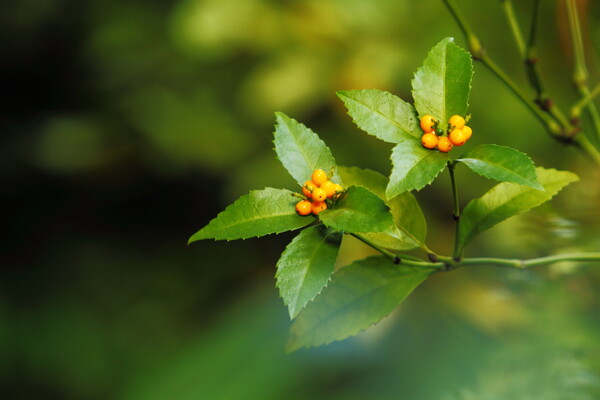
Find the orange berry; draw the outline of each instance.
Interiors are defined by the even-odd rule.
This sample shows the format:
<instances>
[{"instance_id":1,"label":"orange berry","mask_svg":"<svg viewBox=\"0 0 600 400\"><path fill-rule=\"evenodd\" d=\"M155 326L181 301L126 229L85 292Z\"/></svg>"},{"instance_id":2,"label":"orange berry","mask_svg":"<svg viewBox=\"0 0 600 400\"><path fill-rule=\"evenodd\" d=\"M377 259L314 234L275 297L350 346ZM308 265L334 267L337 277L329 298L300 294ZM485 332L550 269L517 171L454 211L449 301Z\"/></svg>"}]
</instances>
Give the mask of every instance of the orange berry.
<instances>
[{"instance_id":1,"label":"orange berry","mask_svg":"<svg viewBox=\"0 0 600 400\"><path fill-rule=\"evenodd\" d=\"M338 184L334 184L334 190L335 188L334 195L332 197L336 198L339 197L344 190L342 186Z\"/></svg>"},{"instance_id":2,"label":"orange berry","mask_svg":"<svg viewBox=\"0 0 600 400\"><path fill-rule=\"evenodd\" d=\"M325 190L327 194L327 198L331 198L335 193L336 191L335 184L329 180L324 182L323 182L320 187L321 189Z\"/></svg>"},{"instance_id":3,"label":"orange berry","mask_svg":"<svg viewBox=\"0 0 600 400\"><path fill-rule=\"evenodd\" d=\"M464 118L459 115L454 115L449 119L448 123L450 124L451 128L461 129L465 126L465 122Z\"/></svg>"},{"instance_id":4,"label":"orange berry","mask_svg":"<svg viewBox=\"0 0 600 400\"><path fill-rule=\"evenodd\" d=\"M303 194L309 198L312 198L312 192L317 186L311 181L306 181L303 186L302 189Z\"/></svg>"},{"instance_id":5,"label":"orange berry","mask_svg":"<svg viewBox=\"0 0 600 400\"><path fill-rule=\"evenodd\" d=\"M326 202L322 202L314 201L312 204L312 212L314 215L318 215L321 211L323 211L327 209L327 204Z\"/></svg>"},{"instance_id":6,"label":"orange berry","mask_svg":"<svg viewBox=\"0 0 600 400\"><path fill-rule=\"evenodd\" d=\"M325 201L327 198L327 193L325 189L321 188L315 188L312 193L312 197L314 201L320 202Z\"/></svg>"},{"instance_id":7,"label":"orange berry","mask_svg":"<svg viewBox=\"0 0 600 400\"><path fill-rule=\"evenodd\" d=\"M434 131L435 119L430 115L424 115L420 120L420 126L422 130L426 133L429 133Z\"/></svg>"},{"instance_id":8,"label":"orange berry","mask_svg":"<svg viewBox=\"0 0 600 400\"><path fill-rule=\"evenodd\" d=\"M472 129L468 126L465 125L462 129L462 130L465 134L466 138L466 140L469 140L471 138L472 134Z\"/></svg>"},{"instance_id":9,"label":"orange berry","mask_svg":"<svg viewBox=\"0 0 600 400\"><path fill-rule=\"evenodd\" d=\"M328 180L327 174L321 169L316 169L313 173L311 177L312 181L315 185L319 186L324 182Z\"/></svg>"},{"instance_id":10,"label":"orange berry","mask_svg":"<svg viewBox=\"0 0 600 400\"><path fill-rule=\"evenodd\" d=\"M422 137L421 142L423 146L429 149L432 149L436 147L438 143L438 137L435 133L431 132L432 133L425 133Z\"/></svg>"},{"instance_id":11,"label":"orange berry","mask_svg":"<svg viewBox=\"0 0 600 400\"><path fill-rule=\"evenodd\" d=\"M445 136L443 136L439 138L437 147L439 151L444 152L448 152L452 149L453 145L451 141Z\"/></svg>"},{"instance_id":12,"label":"orange berry","mask_svg":"<svg viewBox=\"0 0 600 400\"><path fill-rule=\"evenodd\" d=\"M300 200L296 205L296 210L298 214L303 216L308 215L311 213L312 209L312 205L310 201L306 200Z\"/></svg>"},{"instance_id":13,"label":"orange berry","mask_svg":"<svg viewBox=\"0 0 600 400\"><path fill-rule=\"evenodd\" d=\"M449 138L453 145L460 146L464 145L466 141L467 140L466 135L462 129L455 128L449 135Z\"/></svg>"}]
</instances>

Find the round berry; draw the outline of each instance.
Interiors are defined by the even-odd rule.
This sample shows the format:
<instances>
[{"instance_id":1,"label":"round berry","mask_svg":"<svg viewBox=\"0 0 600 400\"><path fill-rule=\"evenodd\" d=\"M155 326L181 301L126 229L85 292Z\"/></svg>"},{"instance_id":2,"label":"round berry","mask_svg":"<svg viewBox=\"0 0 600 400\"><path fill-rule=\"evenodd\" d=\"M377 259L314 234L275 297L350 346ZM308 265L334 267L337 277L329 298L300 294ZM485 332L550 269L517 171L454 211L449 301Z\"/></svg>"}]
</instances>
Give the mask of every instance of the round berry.
<instances>
[{"instance_id":1,"label":"round berry","mask_svg":"<svg viewBox=\"0 0 600 400\"><path fill-rule=\"evenodd\" d=\"M435 119L430 115L424 115L420 120L420 126L422 130L426 133L429 133L434 131Z\"/></svg>"},{"instance_id":2,"label":"round berry","mask_svg":"<svg viewBox=\"0 0 600 400\"><path fill-rule=\"evenodd\" d=\"M342 186L338 184L334 184L334 188L335 190L334 194L336 194L336 195L341 193L342 191L343 193L343 188Z\"/></svg>"},{"instance_id":3,"label":"round berry","mask_svg":"<svg viewBox=\"0 0 600 400\"><path fill-rule=\"evenodd\" d=\"M452 128L461 129L465 126L465 122L464 118L459 115L453 115L449 120L448 122Z\"/></svg>"},{"instance_id":4,"label":"round berry","mask_svg":"<svg viewBox=\"0 0 600 400\"><path fill-rule=\"evenodd\" d=\"M303 194L309 198L312 198L312 192L317 186L311 181L306 181L303 186L302 189Z\"/></svg>"},{"instance_id":5,"label":"round berry","mask_svg":"<svg viewBox=\"0 0 600 400\"><path fill-rule=\"evenodd\" d=\"M320 188L326 191L327 195L327 198L331 198L335 193L336 191L335 184L329 180L327 180L321 184Z\"/></svg>"},{"instance_id":6,"label":"round berry","mask_svg":"<svg viewBox=\"0 0 600 400\"><path fill-rule=\"evenodd\" d=\"M468 126L465 125L462 129L462 130L465 134L466 140L469 140L471 137L472 133L472 129Z\"/></svg>"},{"instance_id":7,"label":"round berry","mask_svg":"<svg viewBox=\"0 0 600 400\"><path fill-rule=\"evenodd\" d=\"M322 202L314 201L312 204L312 212L314 215L318 215L321 211L323 211L327 209L327 204L326 202Z\"/></svg>"},{"instance_id":8,"label":"round berry","mask_svg":"<svg viewBox=\"0 0 600 400\"><path fill-rule=\"evenodd\" d=\"M444 152L448 152L452 149L453 145L451 141L445 136L443 136L439 138L437 146L439 151Z\"/></svg>"},{"instance_id":9,"label":"round berry","mask_svg":"<svg viewBox=\"0 0 600 400\"><path fill-rule=\"evenodd\" d=\"M467 140L467 138L465 132L461 129L456 128L458 129L454 129L449 135L449 138L453 145L460 146L464 145Z\"/></svg>"},{"instance_id":10,"label":"round berry","mask_svg":"<svg viewBox=\"0 0 600 400\"><path fill-rule=\"evenodd\" d=\"M312 181L315 185L319 186L323 183L328 180L327 174L321 169L316 169L313 173L311 177Z\"/></svg>"},{"instance_id":11,"label":"round berry","mask_svg":"<svg viewBox=\"0 0 600 400\"><path fill-rule=\"evenodd\" d=\"M429 149L432 149L436 147L438 143L438 137L435 133L431 132L433 133L425 133L422 137L421 142L423 146Z\"/></svg>"},{"instance_id":12,"label":"round berry","mask_svg":"<svg viewBox=\"0 0 600 400\"><path fill-rule=\"evenodd\" d=\"M326 200L327 198L327 193L325 189L318 187L320 188L315 188L312 193L312 199L318 202L321 202Z\"/></svg>"},{"instance_id":13,"label":"round berry","mask_svg":"<svg viewBox=\"0 0 600 400\"><path fill-rule=\"evenodd\" d=\"M306 200L300 200L296 205L296 210L298 214L303 216L308 215L312 212L312 205L310 201Z\"/></svg>"}]
</instances>

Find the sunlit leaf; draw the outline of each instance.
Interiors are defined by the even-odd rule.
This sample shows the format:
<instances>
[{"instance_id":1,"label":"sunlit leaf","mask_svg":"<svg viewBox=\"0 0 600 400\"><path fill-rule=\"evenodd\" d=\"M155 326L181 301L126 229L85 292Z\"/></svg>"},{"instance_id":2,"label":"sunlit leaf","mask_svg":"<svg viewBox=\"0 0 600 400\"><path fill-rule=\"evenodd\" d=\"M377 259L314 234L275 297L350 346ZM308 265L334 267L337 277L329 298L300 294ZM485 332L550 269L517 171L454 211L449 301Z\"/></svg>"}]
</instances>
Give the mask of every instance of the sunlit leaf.
<instances>
[{"instance_id":1,"label":"sunlit leaf","mask_svg":"<svg viewBox=\"0 0 600 400\"><path fill-rule=\"evenodd\" d=\"M537 176L535 166L532 160L525 154L517 150L508 147L491 144L485 144L473 148L462 155L458 161L463 163L475 172L487 178L494 179L503 182L511 182L531 187L538 190L543 190L543 186L537 181Z\"/></svg>"},{"instance_id":2,"label":"sunlit leaf","mask_svg":"<svg viewBox=\"0 0 600 400\"><path fill-rule=\"evenodd\" d=\"M420 138L422 134L420 130L415 110L413 106L388 92L374 89L368 90L356 90L340 91L336 93L344 103L356 125L367 133L387 142L398 143L408 138Z\"/></svg>"},{"instance_id":3,"label":"sunlit leaf","mask_svg":"<svg viewBox=\"0 0 600 400\"><path fill-rule=\"evenodd\" d=\"M415 107L420 117L426 114L432 115L439 122L441 127L445 127L449 118L453 115L466 115L473 71L471 57L469 53L455 44L453 38L445 38L430 50L423 64L417 71L412 82L413 92L413 97L415 101Z\"/></svg>"},{"instance_id":4,"label":"sunlit leaf","mask_svg":"<svg viewBox=\"0 0 600 400\"><path fill-rule=\"evenodd\" d=\"M382 256L374 256L356 262L339 270L333 277L327 288L299 314L291 328L291 336L286 349L293 351L303 347L319 346L354 335L376 323L386 316L431 274L433 270L392 264L389 260Z\"/></svg>"},{"instance_id":5,"label":"sunlit leaf","mask_svg":"<svg viewBox=\"0 0 600 400\"><path fill-rule=\"evenodd\" d=\"M291 319L295 318L299 311L319 293L329 280L334 268L342 236L339 232L319 226L306 228L293 239L282 254L277 264L277 286L280 290L280 294L288 308Z\"/></svg>"},{"instance_id":6,"label":"sunlit leaf","mask_svg":"<svg viewBox=\"0 0 600 400\"><path fill-rule=\"evenodd\" d=\"M227 240L242 239L293 230L311 224L315 219L311 216L299 216L295 210L295 205L298 201L291 191L283 189L265 188L265 189L252 191L248 194L241 197L219 214L204 227L197 232L190 238L188 243L204 239Z\"/></svg>"},{"instance_id":7,"label":"sunlit leaf","mask_svg":"<svg viewBox=\"0 0 600 400\"><path fill-rule=\"evenodd\" d=\"M276 113L277 124L274 134L274 138L275 150L279 159L290 174L301 186L308 180L315 169L323 169L326 173L334 172L331 180L337 183L341 183L335 171L336 163L330 150L324 142L319 138L317 134L302 124L282 113Z\"/></svg>"}]
</instances>

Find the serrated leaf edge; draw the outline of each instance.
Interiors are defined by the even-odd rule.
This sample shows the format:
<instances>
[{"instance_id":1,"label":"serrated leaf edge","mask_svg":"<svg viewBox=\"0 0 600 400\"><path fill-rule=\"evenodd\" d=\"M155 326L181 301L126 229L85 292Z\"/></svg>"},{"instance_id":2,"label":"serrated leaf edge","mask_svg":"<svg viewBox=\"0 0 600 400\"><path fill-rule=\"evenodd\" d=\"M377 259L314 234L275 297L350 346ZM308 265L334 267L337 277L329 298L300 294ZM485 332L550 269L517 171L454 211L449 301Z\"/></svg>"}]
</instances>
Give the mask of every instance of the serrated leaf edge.
<instances>
[{"instance_id":1,"label":"serrated leaf edge","mask_svg":"<svg viewBox=\"0 0 600 400\"><path fill-rule=\"evenodd\" d=\"M388 189L390 185L391 180L389 180L386 189L386 194L387 200L383 201L390 201L399 195L407 191L412 191L414 190L419 191L425 187L431 184L439 175L442 172L446 169L447 164L448 160L446 160L443 167L426 183L421 186L406 190L396 193L392 196L390 196L390 192ZM392 158L393 152L390 155L390 159L392 163L392 170L390 176L391 178L393 171L396 167ZM430 151L435 151L434 149ZM421 160L425 158L424 156Z\"/></svg>"},{"instance_id":2,"label":"serrated leaf edge","mask_svg":"<svg viewBox=\"0 0 600 400\"><path fill-rule=\"evenodd\" d=\"M415 113L415 118L419 118L414 105L405 101L399 97L388 91L376 89L357 89L355 90L341 90L336 92L336 94L342 101L346 107L346 114L351 118L353 123L361 130L368 134L388 143L400 143L409 138L403 138L398 141L391 141L383 139L377 135L362 128L350 113L350 111L346 105L346 101L344 98L357 103L374 112L386 119L391 121L396 127L407 134L412 138L417 137L410 132L409 132L396 121L391 119L377 110L373 109L365 104L345 94L350 92L371 91L375 91L383 94L387 94L398 99L407 104L412 108Z\"/></svg>"},{"instance_id":3,"label":"serrated leaf edge","mask_svg":"<svg viewBox=\"0 0 600 400\"><path fill-rule=\"evenodd\" d=\"M188 245L194 242L201 240L206 240L211 239L215 241L220 241L224 240L228 242L236 240L244 240L254 238L258 238L274 234L276 235L287 232L292 231L306 227L317 220L312 214L303 217L311 220L307 224L297 228L292 228L280 231L268 233L261 235L245 237L231 239L227 238L218 239L209 237L205 238L193 239L198 234L204 229L209 226L212 221L217 219L220 215L224 213L238 201L241 197L245 196L249 196L252 192L256 192L261 191L266 189L285 190L289 192L291 196L294 192L290 191L286 189L267 187L262 188L264 189L255 189L242 196L232 203L228 205L225 209L220 212L203 227L192 235L188 240ZM287 214L280 214L283 215L289 215Z\"/></svg>"},{"instance_id":4,"label":"serrated leaf edge","mask_svg":"<svg viewBox=\"0 0 600 400\"><path fill-rule=\"evenodd\" d=\"M328 285L331 281L333 273L332 273L324 284L319 291L315 293L311 299L310 299L301 307L293 314L291 309L289 307L289 303L287 303L285 298L281 294L281 290L279 290L279 297L283 300L284 304L288 309L288 312L292 320L295 319L302 309L303 309L315 299ZM281 258L287 249L291 246L293 241L298 237L300 233L290 241L282 253L280 257ZM276 288L280 289L279 284L279 280L277 280L280 270L278 267L275 274L276 282ZM328 237L333 234L340 233L336 231L323 236L322 242L327 240ZM300 229L303 230L310 228L310 225ZM304 283L305 277L304 275L302 280ZM340 246L337 246L338 252Z\"/></svg>"},{"instance_id":5,"label":"serrated leaf edge","mask_svg":"<svg viewBox=\"0 0 600 400\"><path fill-rule=\"evenodd\" d=\"M485 162L484 160L473 158L463 158L465 154L475 149L475 148L471 149L464 153L461 157L456 160L458 162L464 163L469 169L483 177L501 182L509 182L527 186L540 191L545 191L545 189L537 179L537 171L536 174L536 181L530 181L532 184L526 184L518 182L510 181L501 181L486 174L475 170L471 169L470 165L464 160L473 160L481 162ZM499 147L516 151L527 158L531 163L535 170L535 164L530 156L525 153L510 147L506 146L496 145L491 145L494 146ZM513 171L506 168L500 165L500 169L510 172L514 175L519 177L524 181L529 181L517 174L513 173Z\"/></svg>"},{"instance_id":6,"label":"serrated leaf edge","mask_svg":"<svg viewBox=\"0 0 600 400\"><path fill-rule=\"evenodd\" d=\"M452 44L457 48L465 53L472 60L472 55L467 51L455 43L454 37L446 37L438 42L427 52L426 56L423 60L423 63L417 69L414 73L411 82L411 93L413 97L414 103L414 107L417 113L418 117L422 117L425 113L421 113L418 108L417 102L415 96L414 82L416 78L417 73L422 69L425 61L430 55L438 45L445 41ZM470 65L470 77L468 85L469 92L466 103L465 112L468 113L469 105L469 99L472 87L474 69L472 61ZM448 121L439 121L445 132L445 127ZM446 91L446 84L444 80L444 94ZM444 68L444 76L446 70Z\"/></svg>"}]
</instances>

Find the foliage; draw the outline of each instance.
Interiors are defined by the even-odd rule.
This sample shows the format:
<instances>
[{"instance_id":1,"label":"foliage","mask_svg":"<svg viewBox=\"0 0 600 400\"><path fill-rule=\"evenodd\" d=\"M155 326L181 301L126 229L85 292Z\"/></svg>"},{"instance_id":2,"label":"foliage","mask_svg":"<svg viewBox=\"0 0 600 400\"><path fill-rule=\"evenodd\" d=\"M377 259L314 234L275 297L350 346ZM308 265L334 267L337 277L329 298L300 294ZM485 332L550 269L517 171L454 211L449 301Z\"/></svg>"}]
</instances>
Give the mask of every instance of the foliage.
<instances>
[{"instance_id":1,"label":"foliage","mask_svg":"<svg viewBox=\"0 0 600 400\"><path fill-rule=\"evenodd\" d=\"M329 148L312 130L282 113L276 113L275 150L281 163L300 186L310 178L312 171L319 168L327 171L332 181L345 184L346 188L339 197L329 202L329 208L315 217L294 216L294 194L284 189L268 189L253 192L234 203L191 238L190 242L202 239L235 239L293 230L312 224L297 235L285 250L277 264L277 285L293 321L288 350L321 345L354 335L385 317L431 274L482 261L462 257L463 248L477 235L504 220L548 201L565 186L578 179L570 172L536 168L528 156L514 149L491 144L478 146L453 159L450 154L424 148L421 144L418 117L428 114L435 118L439 135L449 133L447 121L454 115L466 116L473 69L470 55L448 38L438 43L429 53L412 80L414 106L390 93L377 90L353 90L337 92L356 125L370 135L395 144L391 156L393 166L389 179L374 171L352 167L338 167ZM455 252L451 258L432 252L425 243L426 221L417 202L410 192L430 185L447 166L451 176L456 224ZM498 185L466 206L461 216L453 170L460 164L485 177L499 181ZM383 254L357 261L334 272L334 266L343 234L354 236ZM428 255L426 260L393 251L421 248Z\"/></svg>"}]
</instances>

